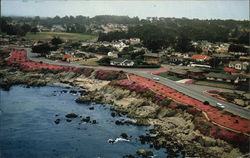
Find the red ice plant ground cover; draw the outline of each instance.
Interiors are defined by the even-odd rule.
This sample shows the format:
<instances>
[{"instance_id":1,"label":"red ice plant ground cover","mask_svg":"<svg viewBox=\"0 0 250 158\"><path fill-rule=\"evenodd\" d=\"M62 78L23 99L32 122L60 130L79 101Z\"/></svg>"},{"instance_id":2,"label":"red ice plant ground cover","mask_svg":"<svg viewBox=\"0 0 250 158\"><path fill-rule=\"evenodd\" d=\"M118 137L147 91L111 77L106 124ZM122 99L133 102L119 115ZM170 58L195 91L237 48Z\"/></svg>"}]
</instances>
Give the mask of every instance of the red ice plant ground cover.
<instances>
[{"instance_id":1,"label":"red ice plant ground cover","mask_svg":"<svg viewBox=\"0 0 250 158\"><path fill-rule=\"evenodd\" d=\"M152 72L153 76L154 75L160 74L168 72L169 71L164 70L162 71L160 71Z\"/></svg>"},{"instance_id":2,"label":"red ice plant ground cover","mask_svg":"<svg viewBox=\"0 0 250 158\"><path fill-rule=\"evenodd\" d=\"M222 97L218 94L214 94L217 93L222 93L225 91L213 90L208 90L204 91L204 94L206 94L214 97L221 100L226 101L227 101L227 99Z\"/></svg>"},{"instance_id":3,"label":"red ice plant ground cover","mask_svg":"<svg viewBox=\"0 0 250 158\"><path fill-rule=\"evenodd\" d=\"M72 71L76 72L83 73L83 75L87 77L90 76L93 71L93 69L87 68L79 68L68 66L63 66L50 64L37 62L30 61L27 56L27 55L26 51L22 50L11 50L10 52L10 56L11 57L7 58L7 62L9 65L13 65L18 66L23 70L27 71L42 70L49 70L53 72L64 71Z\"/></svg>"},{"instance_id":4,"label":"red ice plant ground cover","mask_svg":"<svg viewBox=\"0 0 250 158\"><path fill-rule=\"evenodd\" d=\"M130 75L130 79L133 81L145 86L152 90L169 98L171 98L176 101L187 105L191 105L202 111L206 112L209 118L213 121L221 125L233 130L239 131L245 133L249 133L250 129L250 121L239 117L240 116L234 116L231 114L222 112L216 108L209 106L205 105L201 102L197 100L183 94L166 86L164 86L149 79L142 77L134 75Z\"/></svg>"},{"instance_id":5,"label":"red ice plant ground cover","mask_svg":"<svg viewBox=\"0 0 250 158\"><path fill-rule=\"evenodd\" d=\"M238 133L232 132L224 128L220 128L220 127L208 121L203 117L196 117L194 120L195 127L202 133L205 135L212 136L215 138L221 139L226 141L232 144L237 147L238 147L244 152L248 152L249 146L249 140L247 135L240 134Z\"/></svg>"}]
</instances>

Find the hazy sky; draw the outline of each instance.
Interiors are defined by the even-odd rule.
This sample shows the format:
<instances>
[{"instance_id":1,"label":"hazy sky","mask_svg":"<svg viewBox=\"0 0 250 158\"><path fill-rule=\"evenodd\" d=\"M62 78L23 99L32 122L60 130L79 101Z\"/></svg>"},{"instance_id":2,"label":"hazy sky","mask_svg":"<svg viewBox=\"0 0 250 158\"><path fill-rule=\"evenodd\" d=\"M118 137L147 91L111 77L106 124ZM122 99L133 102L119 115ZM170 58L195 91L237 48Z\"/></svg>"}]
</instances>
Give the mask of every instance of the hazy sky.
<instances>
[{"instance_id":1,"label":"hazy sky","mask_svg":"<svg viewBox=\"0 0 250 158\"><path fill-rule=\"evenodd\" d=\"M77 15L89 16L92 17L96 15L127 15L131 17L136 16L140 18L151 17L155 16L160 17L179 17L177 18L185 17L189 18L212 19L238 19L242 20L244 19L249 20L249 4L248 0L192 0L194 1L186 0L178 0L156 1L127 1L123 0L123 1L112 0L108 1L82 0L1 0L1 15L4 16L14 15L23 16L34 16L53 17L57 15L61 16L70 15L76 16Z\"/></svg>"}]
</instances>

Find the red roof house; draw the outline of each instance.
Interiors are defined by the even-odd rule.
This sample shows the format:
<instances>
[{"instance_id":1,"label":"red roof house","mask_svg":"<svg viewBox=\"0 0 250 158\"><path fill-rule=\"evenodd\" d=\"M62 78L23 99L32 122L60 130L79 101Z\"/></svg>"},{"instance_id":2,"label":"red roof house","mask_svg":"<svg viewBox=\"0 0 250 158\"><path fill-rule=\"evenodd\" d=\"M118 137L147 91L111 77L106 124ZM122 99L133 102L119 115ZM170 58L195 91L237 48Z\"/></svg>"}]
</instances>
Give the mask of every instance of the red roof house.
<instances>
[{"instance_id":1,"label":"red roof house","mask_svg":"<svg viewBox=\"0 0 250 158\"><path fill-rule=\"evenodd\" d=\"M212 60L212 57L204 55L197 54L190 57L190 58L197 61L207 61Z\"/></svg>"}]
</instances>

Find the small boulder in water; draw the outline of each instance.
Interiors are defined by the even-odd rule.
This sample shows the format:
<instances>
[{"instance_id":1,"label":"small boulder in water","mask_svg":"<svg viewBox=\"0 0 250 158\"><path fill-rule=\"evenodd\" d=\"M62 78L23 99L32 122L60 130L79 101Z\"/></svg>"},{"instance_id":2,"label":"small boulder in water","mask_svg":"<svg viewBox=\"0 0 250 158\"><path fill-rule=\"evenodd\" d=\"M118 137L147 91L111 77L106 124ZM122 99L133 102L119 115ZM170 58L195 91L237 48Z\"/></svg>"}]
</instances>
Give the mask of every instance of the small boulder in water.
<instances>
[{"instance_id":1,"label":"small boulder in water","mask_svg":"<svg viewBox=\"0 0 250 158\"><path fill-rule=\"evenodd\" d=\"M56 123L54 124L59 124L60 123L60 119L56 119L54 122Z\"/></svg>"},{"instance_id":2,"label":"small boulder in water","mask_svg":"<svg viewBox=\"0 0 250 158\"><path fill-rule=\"evenodd\" d=\"M110 139L109 138L108 143L112 144L116 141L114 139Z\"/></svg>"},{"instance_id":3,"label":"small boulder in water","mask_svg":"<svg viewBox=\"0 0 250 158\"><path fill-rule=\"evenodd\" d=\"M94 107L89 107L89 110L94 110Z\"/></svg>"},{"instance_id":4,"label":"small boulder in water","mask_svg":"<svg viewBox=\"0 0 250 158\"><path fill-rule=\"evenodd\" d=\"M128 139L128 135L126 133L122 133L120 136L125 139Z\"/></svg>"},{"instance_id":5,"label":"small boulder in water","mask_svg":"<svg viewBox=\"0 0 250 158\"><path fill-rule=\"evenodd\" d=\"M75 90L70 90L69 93L73 94L77 94L77 91Z\"/></svg>"},{"instance_id":6,"label":"small boulder in water","mask_svg":"<svg viewBox=\"0 0 250 158\"><path fill-rule=\"evenodd\" d=\"M69 113L71 114L68 114L64 117L71 118L75 118L79 116L74 113Z\"/></svg>"},{"instance_id":7,"label":"small boulder in water","mask_svg":"<svg viewBox=\"0 0 250 158\"><path fill-rule=\"evenodd\" d=\"M123 156L123 158L136 158L132 155L131 154Z\"/></svg>"},{"instance_id":8,"label":"small boulder in water","mask_svg":"<svg viewBox=\"0 0 250 158\"><path fill-rule=\"evenodd\" d=\"M69 119L66 119L67 122L71 122L73 120Z\"/></svg>"},{"instance_id":9,"label":"small boulder in water","mask_svg":"<svg viewBox=\"0 0 250 158\"><path fill-rule=\"evenodd\" d=\"M115 117L116 115L115 111L114 113L113 111L111 114L112 117Z\"/></svg>"},{"instance_id":10,"label":"small boulder in water","mask_svg":"<svg viewBox=\"0 0 250 158\"><path fill-rule=\"evenodd\" d=\"M95 124L98 122L95 120L93 120L92 123Z\"/></svg>"},{"instance_id":11,"label":"small boulder in water","mask_svg":"<svg viewBox=\"0 0 250 158\"><path fill-rule=\"evenodd\" d=\"M81 121L84 122L88 122L86 123L90 122L90 117L88 115L87 117L82 119Z\"/></svg>"},{"instance_id":12,"label":"small boulder in water","mask_svg":"<svg viewBox=\"0 0 250 158\"><path fill-rule=\"evenodd\" d=\"M154 155L153 152L149 150L139 149L138 151L137 149L137 154L144 157L150 157Z\"/></svg>"}]
</instances>

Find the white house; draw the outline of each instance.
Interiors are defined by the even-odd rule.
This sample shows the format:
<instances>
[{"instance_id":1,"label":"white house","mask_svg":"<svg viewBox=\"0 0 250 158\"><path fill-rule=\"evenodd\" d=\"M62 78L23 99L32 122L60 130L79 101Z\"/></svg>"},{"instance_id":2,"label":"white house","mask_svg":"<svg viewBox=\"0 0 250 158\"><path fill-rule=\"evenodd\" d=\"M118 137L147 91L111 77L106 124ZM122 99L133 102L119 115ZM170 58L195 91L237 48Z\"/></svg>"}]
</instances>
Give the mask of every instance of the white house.
<instances>
[{"instance_id":1,"label":"white house","mask_svg":"<svg viewBox=\"0 0 250 158\"><path fill-rule=\"evenodd\" d=\"M108 57L117 58L118 58L118 54L113 52L108 52L107 56L108 54Z\"/></svg>"},{"instance_id":2,"label":"white house","mask_svg":"<svg viewBox=\"0 0 250 158\"><path fill-rule=\"evenodd\" d=\"M119 66L125 66L132 67L134 64L135 63L131 60L120 58L118 58L110 61L110 65Z\"/></svg>"},{"instance_id":3,"label":"white house","mask_svg":"<svg viewBox=\"0 0 250 158\"><path fill-rule=\"evenodd\" d=\"M111 44L113 45L112 46L116 48L120 53L123 49L124 48L127 46L125 43L121 42L115 42Z\"/></svg>"},{"instance_id":4,"label":"white house","mask_svg":"<svg viewBox=\"0 0 250 158\"><path fill-rule=\"evenodd\" d=\"M139 44L140 42L140 38L130 38L129 41L131 45Z\"/></svg>"},{"instance_id":5,"label":"white house","mask_svg":"<svg viewBox=\"0 0 250 158\"><path fill-rule=\"evenodd\" d=\"M249 67L249 62L245 61L246 62L236 61L232 61L229 63L229 67L232 68L239 70L247 70L247 67Z\"/></svg>"}]
</instances>

